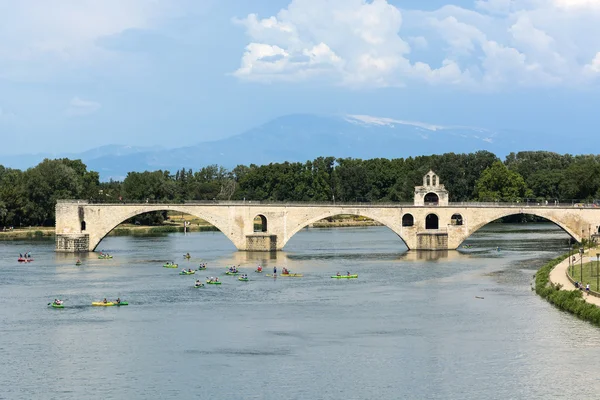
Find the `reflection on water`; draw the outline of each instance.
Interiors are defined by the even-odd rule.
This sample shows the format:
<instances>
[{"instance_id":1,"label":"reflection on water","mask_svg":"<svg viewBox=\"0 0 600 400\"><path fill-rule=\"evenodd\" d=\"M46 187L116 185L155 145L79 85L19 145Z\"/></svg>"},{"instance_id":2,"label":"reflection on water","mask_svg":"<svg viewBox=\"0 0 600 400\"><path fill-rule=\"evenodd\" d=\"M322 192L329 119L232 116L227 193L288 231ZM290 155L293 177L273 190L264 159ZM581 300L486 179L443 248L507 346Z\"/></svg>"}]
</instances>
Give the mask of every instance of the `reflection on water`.
<instances>
[{"instance_id":1,"label":"reflection on water","mask_svg":"<svg viewBox=\"0 0 600 400\"><path fill-rule=\"evenodd\" d=\"M76 255L53 253L53 242L0 242L0 296L5 304L0 310L0 357L5 367L0 379L0 398L15 399L47 398L104 399L258 398L263 399L440 399L573 398L570 382L577 381L577 397L594 398L600 387L592 372L600 367L598 329L550 306L530 291L533 273L545 261L565 251L568 237L551 224L490 225L469 239L459 251L435 252L408 251L397 236L384 227L301 230L280 253L238 253L221 233L170 234L162 237L108 237L98 247L115 255L113 260L99 260L95 254L82 255L83 266L75 266ZM284 267L303 274L304 278L267 277L253 272L257 265ZM161 266L167 260L189 269L206 262L209 268L189 277ZM225 265L238 264L252 278L247 284L223 275ZM91 301L119 296L130 301L128 307L91 307ZM192 288L194 280L217 275L223 280L221 287ZM17 265L16 255L31 250L36 260L31 264ZM64 310L49 309L46 304L57 296L67 301ZM357 280L330 279L331 274L349 272L360 274ZM193 255L191 260L182 259L187 251Z\"/></svg>"}]
</instances>

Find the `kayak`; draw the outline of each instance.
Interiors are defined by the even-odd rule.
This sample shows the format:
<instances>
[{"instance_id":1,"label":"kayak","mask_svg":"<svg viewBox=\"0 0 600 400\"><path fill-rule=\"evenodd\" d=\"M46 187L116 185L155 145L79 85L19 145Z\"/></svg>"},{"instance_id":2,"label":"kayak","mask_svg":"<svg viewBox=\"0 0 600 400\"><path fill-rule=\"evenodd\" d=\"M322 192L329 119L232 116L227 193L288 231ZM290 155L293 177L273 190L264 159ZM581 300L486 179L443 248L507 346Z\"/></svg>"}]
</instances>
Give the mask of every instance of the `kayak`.
<instances>
[{"instance_id":1,"label":"kayak","mask_svg":"<svg viewBox=\"0 0 600 400\"><path fill-rule=\"evenodd\" d=\"M221 283L220 281L216 282L212 282L209 280L207 280L206 283L209 284L213 284L220 285Z\"/></svg>"},{"instance_id":2,"label":"kayak","mask_svg":"<svg viewBox=\"0 0 600 400\"><path fill-rule=\"evenodd\" d=\"M190 259L192 257L190 256L184 255L183 257L186 259Z\"/></svg>"},{"instance_id":3,"label":"kayak","mask_svg":"<svg viewBox=\"0 0 600 400\"><path fill-rule=\"evenodd\" d=\"M126 301L121 301L120 303L116 302L114 302L114 306L127 306L128 304L128 302Z\"/></svg>"},{"instance_id":4,"label":"kayak","mask_svg":"<svg viewBox=\"0 0 600 400\"><path fill-rule=\"evenodd\" d=\"M229 275L236 275L240 273L238 272L232 272L228 271L224 274Z\"/></svg>"},{"instance_id":5,"label":"kayak","mask_svg":"<svg viewBox=\"0 0 600 400\"><path fill-rule=\"evenodd\" d=\"M112 256L98 256L98 259L111 259L114 257Z\"/></svg>"},{"instance_id":6,"label":"kayak","mask_svg":"<svg viewBox=\"0 0 600 400\"><path fill-rule=\"evenodd\" d=\"M75 265L78 266L82 265L82 263L80 262L76 262Z\"/></svg>"},{"instance_id":7,"label":"kayak","mask_svg":"<svg viewBox=\"0 0 600 400\"><path fill-rule=\"evenodd\" d=\"M204 286L204 284L199 284L201 285L194 285L194 288L203 288Z\"/></svg>"},{"instance_id":8,"label":"kayak","mask_svg":"<svg viewBox=\"0 0 600 400\"><path fill-rule=\"evenodd\" d=\"M258 273L262 273L264 271L260 270L255 270L254 272Z\"/></svg>"},{"instance_id":9,"label":"kayak","mask_svg":"<svg viewBox=\"0 0 600 400\"><path fill-rule=\"evenodd\" d=\"M206 267L197 267L199 268L196 270L200 271L205 270L208 268Z\"/></svg>"},{"instance_id":10,"label":"kayak","mask_svg":"<svg viewBox=\"0 0 600 400\"><path fill-rule=\"evenodd\" d=\"M191 275L195 274L195 271L191 270L193 271L182 271L178 274L183 275Z\"/></svg>"},{"instance_id":11,"label":"kayak","mask_svg":"<svg viewBox=\"0 0 600 400\"><path fill-rule=\"evenodd\" d=\"M18 262L31 262L35 260L32 258L24 258L20 257L19 259L18 257Z\"/></svg>"},{"instance_id":12,"label":"kayak","mask_svg":"<svg viewBox=\"0 0 600 400\"><path fill-rule=\"evenodd\" d=\"M178 264L164 264L163 267L166 268L178 268Z\"/></svg>"},{"instance_id":13,"label":"kayak","mask_svg":"<svg viewBox=\"0 0 600 400\"><path fill-rule=\"evenodd\" d=\"M92 302L92 306L102 306L106 307L109 306L113 306L116 304L112 302L103 303L105 302Z\"/></svg>"},{"instance_id":14,"label":"kayak","mask_svg":"<svg viewBox=\"0 0 600 400\"><path fill-rule=\"evenodd\" d=\"M349 275L331 276L331 278L344 279L342 278L349 279L353 279L358 278L358 274L353 274L355 275Z\"/></svg>"},{"instance_id":15,"label":"kayak","mask_svg":"<svg viewBox=\"0 0 600 400\"><path fill-rule=\"evenodd\" d=\"M59 304L51 303L51 307L56 308L62 308L60 309L64 308L64 304L60 304L59 306Z\"/></svg>"},{"instance_id":16,"label":"kayak","mask_svg":"<svg viewBox=\"0 0 600 400\"><path fill-rule=\"evenodd\" d=\"M303 277L303 274L293 273L289 273L287 274L282 274L279 276L286 277Z\"/></svg>"},{"instance_id":17,"label":"kayak","mask_svg":"<svg viewBox=\"0 0 600 400\"><path fill-rule=\"evenodd\" d=\"M250 279L246 278L239 277L238 280L241 281L248 282L249 280Z\"/></svg>"}]
</instances>

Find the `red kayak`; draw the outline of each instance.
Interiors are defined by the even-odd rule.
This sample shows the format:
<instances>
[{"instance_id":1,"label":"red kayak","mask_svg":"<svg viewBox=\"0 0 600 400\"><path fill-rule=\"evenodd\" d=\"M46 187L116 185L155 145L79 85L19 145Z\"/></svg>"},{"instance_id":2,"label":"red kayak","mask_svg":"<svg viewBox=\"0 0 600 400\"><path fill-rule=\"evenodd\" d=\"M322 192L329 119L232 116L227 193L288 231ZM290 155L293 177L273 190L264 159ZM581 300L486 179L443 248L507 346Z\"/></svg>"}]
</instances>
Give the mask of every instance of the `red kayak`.
<instances>
[{"instance_id":1,"label":"red kayak","mask_svg":"<svg viewBox=\"0 0 600 400\"><path fill-rule=\"evenodd\" d=\"M32 258L27 259L25 258L18 258L18 262L31 262L35 260Z\"/></svg>"}]
</instances>

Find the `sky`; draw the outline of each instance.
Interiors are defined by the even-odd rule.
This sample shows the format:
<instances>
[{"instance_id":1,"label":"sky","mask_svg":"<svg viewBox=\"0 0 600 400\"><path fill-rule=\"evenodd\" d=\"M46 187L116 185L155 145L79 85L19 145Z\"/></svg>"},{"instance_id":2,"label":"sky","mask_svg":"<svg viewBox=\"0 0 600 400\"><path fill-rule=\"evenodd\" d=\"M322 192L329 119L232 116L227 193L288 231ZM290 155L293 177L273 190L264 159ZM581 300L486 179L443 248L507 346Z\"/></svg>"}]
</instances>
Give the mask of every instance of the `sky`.
<instances>
[{"instance_id":1,"label":"sky","mask_svg":"<svg viewBox=\"0 0 600 400\"><path fill-rule=\"evenodd\" d=\"M0 154L55 152L77 152L108 144L179 147L238 134L280 116L295 113L356 114L440 124L466 125L492 129L512 129L539 136L541 142L575 140L590 141L590 152L596 152L600 77L600 0L157 0L0 0Z\"/></svg>"}]
</instances>

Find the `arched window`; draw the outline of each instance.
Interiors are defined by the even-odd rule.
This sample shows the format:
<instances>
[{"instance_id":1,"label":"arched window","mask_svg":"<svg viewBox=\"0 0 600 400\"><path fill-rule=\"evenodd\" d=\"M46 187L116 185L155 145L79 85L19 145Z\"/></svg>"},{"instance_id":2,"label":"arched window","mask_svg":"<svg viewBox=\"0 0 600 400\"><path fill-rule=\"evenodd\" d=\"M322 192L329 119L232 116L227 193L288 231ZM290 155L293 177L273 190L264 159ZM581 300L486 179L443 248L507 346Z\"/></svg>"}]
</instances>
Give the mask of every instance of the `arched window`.
<instances>
[{"instance_id":1,"label":"arched window","mask_svg":"<svg viewBox=\"0 0 600 400\"><path fill-rule=\"evenodd\" d=\"M414 226L414 217L410 214L404 214L402 218L402 226L405 227L410 227Z\"/></svg>"},{"instance_id":2,"label":"arched window","mask_svg":"<svg viewBox=\"0 0 600 400\"><path fill-rule=\"evenodd\" d=\"M454 214L451 218L451 225L460 226L464 225L463 224L463 219L462 215L458 214Z\"/></svg>"},{"instance_id":3,"label":"arched window","mask_svg":"<svg viewBox=\"0 0 600 400\"><path fill-rule=\"evenodd\" d=\"M430 179L431 179L429 175L427 175L426 178L426 186L430 186Z\"/></svg>"},{"instance_id":4,"label":"arched window","mask_svg":"<svg viewBox=\"0 0 600 400\"><path fill-rule=\"evenodd\" d=\"M86 223L85 221L81 221L81 231L85 231L86 229Z\"/></svg>"},{"instance_id":5,"label":"arched window","mask_svg":"<svg viewBox=\"0 0 600 400\"><path fill-rule=\"evenodd\" d=\"M432 186L437 186L437 177L435 174L432 178Z\"/></svg>"},{"instance_id":6,"label":"arched window","mask_svg":"<svg viewBox=\"0 0 600 400\"><path fill-rule=\"evenodd\" d=\"M429 193L425 195L424 200L425 205L438 205L439 201L439 198L437 194L433 193Z\"/></svg>"},{"instance_id":7,"label":"arched window","mask_svg":"<svg viewBox=\"0 0 600 400\"><path fill-rule=\"evenodd\" d=\"M257 215L254 219L253 221L254 225L254 232L267 232L267 218L263 215Z\"/></svg>"},{"instance_id":8,"label":"arched window","mask_svg":"<svg viewBox=\"0 0 600 400\"><path fill-rule=\"evenodd\" d=\"M426 216L425 226L427 230L435 230L439 229L439 219L437 215L433 214L430 214Z\"/></svg>"}]
</instances>

